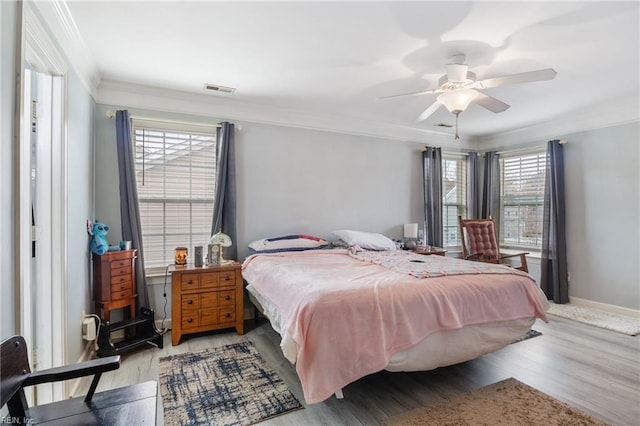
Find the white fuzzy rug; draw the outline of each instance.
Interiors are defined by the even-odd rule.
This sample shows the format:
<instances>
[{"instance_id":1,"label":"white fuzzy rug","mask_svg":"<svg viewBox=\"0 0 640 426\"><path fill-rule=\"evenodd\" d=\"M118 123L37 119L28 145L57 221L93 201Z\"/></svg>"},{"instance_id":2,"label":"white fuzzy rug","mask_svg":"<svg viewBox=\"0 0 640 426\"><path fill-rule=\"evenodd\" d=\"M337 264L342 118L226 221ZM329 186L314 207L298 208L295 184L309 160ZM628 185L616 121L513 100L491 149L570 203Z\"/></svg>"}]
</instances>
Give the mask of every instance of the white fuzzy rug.
<instances>
[{"instance_id":1,"label":"white fuzzy rug","mask_svg":"<svg viewBox=\"0 0 640 426\"><path fill-rule=\"evenodd\" d=\"M640 334L640 319L626 316L618 315L590 308L568 304L555 304L550 302L551 307L547 313L553 315L584 323L628 335L633 336Z\"/></svg>"}]
</instances>

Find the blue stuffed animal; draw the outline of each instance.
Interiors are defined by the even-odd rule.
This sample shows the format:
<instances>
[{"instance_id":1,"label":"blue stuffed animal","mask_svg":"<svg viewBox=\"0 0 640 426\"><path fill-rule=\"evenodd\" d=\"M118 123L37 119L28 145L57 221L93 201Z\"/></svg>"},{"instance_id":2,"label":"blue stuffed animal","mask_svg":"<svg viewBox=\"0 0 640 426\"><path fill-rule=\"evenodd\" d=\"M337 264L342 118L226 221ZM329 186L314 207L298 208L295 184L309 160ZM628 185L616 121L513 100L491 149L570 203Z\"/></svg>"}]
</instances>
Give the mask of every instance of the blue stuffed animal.
<instances>
[{"instance_id":1,"label":"blue stuffed animal","mask_svg":"<svg viewBox=\"0 0 640 426\"><path fill-rule=\"evenodd\" d=\"M109 245L107 240L106 235L109 230L108 226L96 220L93 224L91 233L92 237L91 242L91 251L96 254L101 255L105 254L109 249Z\"/></svg>"}]
</instances>

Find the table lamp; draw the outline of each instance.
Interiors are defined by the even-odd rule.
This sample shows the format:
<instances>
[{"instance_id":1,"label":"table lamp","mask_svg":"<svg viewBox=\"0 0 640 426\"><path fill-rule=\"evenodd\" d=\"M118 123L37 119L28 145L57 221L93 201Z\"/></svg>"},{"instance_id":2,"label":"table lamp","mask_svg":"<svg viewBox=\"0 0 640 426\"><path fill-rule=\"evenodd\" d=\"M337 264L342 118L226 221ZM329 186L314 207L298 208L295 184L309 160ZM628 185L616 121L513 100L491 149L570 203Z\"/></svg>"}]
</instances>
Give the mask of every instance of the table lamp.
<instances>
[{"instance_id":1,"label":"table lamp","mask_svg":"<svg viewBox=\"0 0 640 426\"><path fill-rule=\"evenodd\" d=\"M418 224L413 223L411 224L404 224L404 249L416 249L416 241L418 234Z\"/></svg>"},{"instance_id":2,"label":"table lamp","mask_svg":"<svg viewBox=\"0 0 640 426\"><path fill-rule=\"evenodd\" d=\"M228 264L234 262L231 260L227 260L223 259L223 252L222 247L230 247L232 244L231 238L227 235L221 232L219 232L210 237L210 244L219 246L218 255L219 256L218 260L218 264L221 265Z\"/></svg>"}]
</instances>

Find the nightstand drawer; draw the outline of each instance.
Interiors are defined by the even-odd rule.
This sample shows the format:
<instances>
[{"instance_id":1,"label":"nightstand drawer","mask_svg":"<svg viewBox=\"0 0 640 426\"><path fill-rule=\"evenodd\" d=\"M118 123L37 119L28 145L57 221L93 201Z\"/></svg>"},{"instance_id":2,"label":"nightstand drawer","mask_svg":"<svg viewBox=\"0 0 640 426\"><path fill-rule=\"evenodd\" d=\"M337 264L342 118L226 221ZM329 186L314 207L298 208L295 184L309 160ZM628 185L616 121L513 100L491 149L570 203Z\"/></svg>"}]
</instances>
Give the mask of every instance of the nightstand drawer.
<instances>
[{"instance_id":1,"label":"nightstand drawer","mask_svg":"<svg viewBox=\"0 0 640 426\"><path fill-rule=\"evenodd\" d=\"M218 292L218 306L234 306L235 304L235 291L231 290L227 291L222 291Z\"/></svg>"},{"instance_id":2,"label":"nightstand drawer","mask_svg":"<svg viewBox=\"0 0 640 426\"><path fill-rule=\"evenodd\" d=\"M231 308L221 308L220 311L219 319L220 323L231 322L235 321L235 309Z\"/></svg>"},{"instance_id":3,"label":"nightstand drawer","mask_svg":"<svg viewBox=\"0 0 640 426\"><path fill-rule=\"evenodd\" d=\"M201 304L200 301L200 295L198 294L185 294L182 298L182 303L181 303L183 312L184 311L198 309L200 309Z\"/></svg>"},{"instance_id":4,"label":"nightstand drawer","mask_svg":"<svg viewBox=\"0 0 640 426\"><path fill-rule=\"evenodd\" d=\"M201 288L217 288L219 285L219 274L217 273L204 273L200 276L201 282Z\"/></svg>"},{"instance_id":5,"label":"nightstand drawer","mask_svg":"<svg viewBox=\"0 0 640 426\"><path fill-rule=\"evenodd\" d=\"M113 280L113 276L114 277L126 275L130 275L132 271L131 265L129 263L129 265L116 268L111 267L111 274Z\"/></svg>"},{"instance_id":6,"label":"nightstand drawer","mask_svg":"<svg viewBox=\"0 0 640 426\"><path fill-rule=\"evenodd\" d=\"M200 274L183 274L181 277L180 286L182 291L185 291L197 289L200 287Z\"/></svg>"},{"instance_id":7,"label":"nightstand drawer","mask_svg":"<svg viewBox=\"0 0 640 426\"><path fill-rule=\"evenodd\" d=\"M224 272L220 273L220 277L219 278L220 281L219 286L222 288L230 288L235 287L235 275L233 272L229 271L230 272Z\"/></svg>"},{"instance_id":8,"label":"nightstand drawer","mask_svg":"<svg viewBox=\"0 0 640 426\"><path fill-rule=\"evenodd\" d=\"M183 311L181 325L183 329L194 328L200 326L199 317L200 311Z\"/></svg>"},{"instance_id":9,"label":"nightstand drawer","mask_svg":"<svg viewBox=\"0 0 640 426\"><path fill-rule=\"evenodd\" d=\"M217 307L218 305L219 296L219 292L208 292L206 293L202 293L200 294L201 298L201 307L204 308L210 308Z\"/></svg>"}]
</instances>

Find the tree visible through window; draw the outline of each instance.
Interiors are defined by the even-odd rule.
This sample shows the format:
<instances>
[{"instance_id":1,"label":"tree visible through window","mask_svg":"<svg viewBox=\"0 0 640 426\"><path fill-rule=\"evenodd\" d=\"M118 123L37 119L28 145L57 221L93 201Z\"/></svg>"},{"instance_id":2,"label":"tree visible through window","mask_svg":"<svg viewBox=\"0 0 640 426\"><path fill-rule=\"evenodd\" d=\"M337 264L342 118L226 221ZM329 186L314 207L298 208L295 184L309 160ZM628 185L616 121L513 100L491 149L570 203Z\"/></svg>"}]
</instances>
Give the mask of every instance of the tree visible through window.
<instances>
[{"instance_id":1,"label":"tree visible through window","mask_svg":"<svg viewBox=\"0 0 640 426\"><path fill-rule=\"evenodd\" d=\"M454 247L461 246L458 225L458 215L466 217L466 171L464 159L449 159L443 158L442 162L443 176L443 245L446 247Z\"/></svg>"},{"instance_id":2,"label":"tree visible through window","mask_svg":"<svg viewBox=\"0 0 640 426\"><path fill-rule=\"evenodd\" d=\"M133 120L135 142L136 176L145 259L145 267L148 273L155 268L162 268L174 262L174 251L176 247L183 246L188 247L190 255L194 246L207 244L210 234L215 191L216 169L216 134L170 129L164 129L161 123L157 123L152 127L142 125Z\"/></svg>"},{"instance_id":3,"label":"tree visible through window","mask_svg":"<svg viewBox=\"0 0 640 426\"><path fill-rule=\"evenodd\" d=\"M501 245L539 249L542 243L543 204L546 162L546 153L542 152L525 155L501 158L501 229L500 233Z\"/></svg>"}]
</instances>

